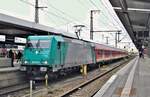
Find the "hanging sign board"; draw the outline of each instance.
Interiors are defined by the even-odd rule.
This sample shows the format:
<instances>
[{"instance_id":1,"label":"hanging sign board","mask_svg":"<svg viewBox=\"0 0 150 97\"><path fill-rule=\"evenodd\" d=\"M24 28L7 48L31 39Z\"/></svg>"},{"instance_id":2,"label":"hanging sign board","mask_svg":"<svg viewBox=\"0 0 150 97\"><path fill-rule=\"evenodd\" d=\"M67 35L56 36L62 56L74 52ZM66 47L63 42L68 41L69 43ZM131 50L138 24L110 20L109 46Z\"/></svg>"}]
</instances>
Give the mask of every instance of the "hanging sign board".
<instances>
[{"instance_id":1,"label":"hanging sign board","mask_svg":"<svg viewBox=\"0 0 150 97\"><path fill-rule=\"evenodd\" d=\"M15 41L14 39L15 43L26 43L26 39L25 38L15 37Z\"/></svg>"},{"instance_id":2,"label":"hanging sign board","mask_svg":"<svg viewBox=\"0 0 150 97\"><path fill-rule=\"evenodd\" d=\"M0 41L5 41L6 40L6 36L4 35L0 35Z\"/></svg>"}]
</instances>

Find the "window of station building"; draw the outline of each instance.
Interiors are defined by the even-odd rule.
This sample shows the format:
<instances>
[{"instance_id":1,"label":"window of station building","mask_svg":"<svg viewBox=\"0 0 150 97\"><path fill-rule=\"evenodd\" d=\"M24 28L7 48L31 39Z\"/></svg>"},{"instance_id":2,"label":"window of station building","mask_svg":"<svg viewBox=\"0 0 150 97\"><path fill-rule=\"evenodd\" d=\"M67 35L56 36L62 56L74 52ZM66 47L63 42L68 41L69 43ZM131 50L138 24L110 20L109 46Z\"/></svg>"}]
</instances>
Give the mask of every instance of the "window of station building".
<instances>
[{"instance_id":1,"label":"window of station building","mask_svg":"<svg viewBox=\"0 0 150 97\"><path fill-rule=\"evenodd\" d=\"M143 31L139 31L138 33L138 37L143 37L144 35L143 36Z\"/></svg>"},{"instance_id":2,"label":"window of station building","mask_svg":"<svg viewBox=\"0 0 150 97\"><path fill-rule=\"evenodd\" d=\"M138 33L138 37L149 37L149 31L139 31Z\"/></svg>"},{"instance_id":3,"label":"window of station building","mask_svg":"<svg viewBox=\"0 0 150 97\"><path fill-rule=\"evenodd\" d=\"M144 31L144 37L149 37L149 31Z\"/></svg>"}]
</instances>

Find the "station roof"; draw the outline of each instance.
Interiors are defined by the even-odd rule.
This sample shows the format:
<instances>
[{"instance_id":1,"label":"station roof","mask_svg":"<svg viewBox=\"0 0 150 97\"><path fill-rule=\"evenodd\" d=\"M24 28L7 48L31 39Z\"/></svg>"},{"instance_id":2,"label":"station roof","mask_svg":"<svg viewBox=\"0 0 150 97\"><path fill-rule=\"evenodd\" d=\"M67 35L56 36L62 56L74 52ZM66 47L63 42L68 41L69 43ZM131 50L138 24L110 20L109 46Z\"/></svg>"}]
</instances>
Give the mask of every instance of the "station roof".
<instances>
[{"instance_id":1,"label":"station roof","mask_svg":"<svg viewBox=\"0 0 150 97\"><path fill-rule=\"evenodd\" d=\"M110 0L111 3L116 12L123 24L127 30L129 34L132 39L132 40L135 44L137 48L140 48L142 44L147 45L145 44L149 36L150 19L150 0Z\"/></svg>"},{"instance_id":2,"label":"station roof","mask_svg":"<svg viewBox=\"0 0 150 97\"><path fill-rule=\"evenodd\" d=\"M7 35L17 36L24 37L26 36L35 34L40 35L47 35L48 33L53 34L59 34L70 37L70 36L72 37L76 37L76 35L74 34L69 33L64 31L58 30L57 30L54 28L47 26L43 25L28 21L14 17L3 14L0 13L0 34Z\"/></svg>"}]
</instances>

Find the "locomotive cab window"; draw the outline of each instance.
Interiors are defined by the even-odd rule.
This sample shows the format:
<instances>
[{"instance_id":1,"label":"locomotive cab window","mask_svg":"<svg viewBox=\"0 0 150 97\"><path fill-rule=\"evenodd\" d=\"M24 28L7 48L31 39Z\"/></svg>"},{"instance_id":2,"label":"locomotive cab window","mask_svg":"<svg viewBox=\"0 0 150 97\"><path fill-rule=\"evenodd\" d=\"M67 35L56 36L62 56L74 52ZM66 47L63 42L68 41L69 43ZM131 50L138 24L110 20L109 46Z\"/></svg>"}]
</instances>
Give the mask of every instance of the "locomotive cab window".
<instances>
[{"instance_id":1,"label":"locomotive cab window","mask_svg":"<svg viewBox=\"0 0 150 97\"><path fill-rule=\"evenodd\" d=\"M49 48L50 46L50 40L28 40L26 47L31 48Z\"/></svg>"}]
</instances>

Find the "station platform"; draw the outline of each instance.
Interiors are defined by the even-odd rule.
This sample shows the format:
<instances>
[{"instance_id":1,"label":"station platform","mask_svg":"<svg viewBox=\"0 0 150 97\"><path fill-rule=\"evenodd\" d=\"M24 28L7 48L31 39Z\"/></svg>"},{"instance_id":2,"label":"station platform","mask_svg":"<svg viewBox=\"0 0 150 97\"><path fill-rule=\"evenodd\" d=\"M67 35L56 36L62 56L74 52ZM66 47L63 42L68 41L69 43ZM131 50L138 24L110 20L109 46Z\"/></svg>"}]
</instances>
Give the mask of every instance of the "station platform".
<instances>
[{"instance_id":1,"label":"station platform","mask_svg":"<svg viewBox=\"0 0 150 97\"><path fill-rule=\"evenodd\" d=\"M21 62L17 62L15 59L13 65L14 63L14 67L11 66L11 59L9 58L0 58L0 73L4 72L2 73L7 72L15 72L19 70L20 68L20 66Z\"/></svg>"},{"instance_id":2,"label":"station platform","mask_svg":"<svg viewBox=\"0 0 150 97\"><path fill-rule=\"evenodd\" d=\"M136 58L131 61L125 66L110 78L103 86L94 96L95 97L150 97L150 57L149 59L146 55L144 59L137 56Z\"/></svg>"},{"instance_id":3,"label":"station platform","mask_svg":"<svg viewBox=\"0 0 150 97\"><path fill-rule=\"evenodd\" d=\"M0 57L0 69L7 68L11 68L12 67L11 63L11 59L10 58ZM14 65L14 67L20 67L21 62L19 61L18 63L16 58L13 63Z\"/></svg>"}]
</instances>

